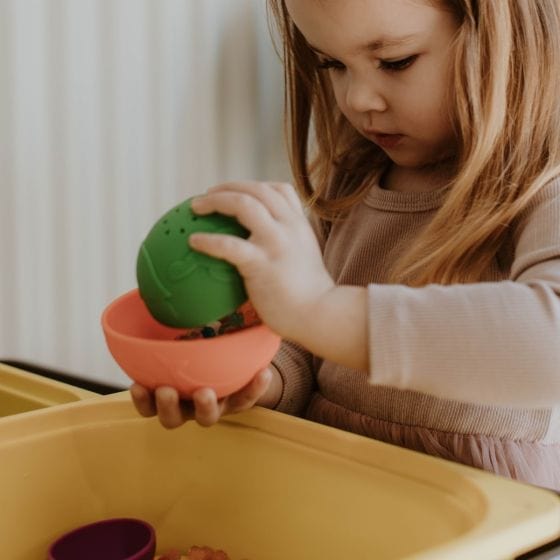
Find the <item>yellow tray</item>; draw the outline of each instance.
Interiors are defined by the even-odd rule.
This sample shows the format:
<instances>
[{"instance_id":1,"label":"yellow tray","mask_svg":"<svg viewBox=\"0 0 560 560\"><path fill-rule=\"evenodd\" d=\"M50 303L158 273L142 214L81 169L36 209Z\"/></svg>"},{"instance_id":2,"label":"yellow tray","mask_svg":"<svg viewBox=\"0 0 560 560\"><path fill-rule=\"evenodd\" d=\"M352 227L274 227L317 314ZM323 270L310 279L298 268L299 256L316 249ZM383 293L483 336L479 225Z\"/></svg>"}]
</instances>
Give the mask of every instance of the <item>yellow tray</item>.
<instances>
[{"instance_id":1,"label":"yellow tray","mask_svg":"<svg viewBox=\"0 0 560 560\"><path fill-rule=\"evenodd\" d=\"M126 392L5 418L0 423L0 475L1 479L0 540L3 557L12 560L44 560L48 544L63 532L95 520L118 516L140 517L155 525L160 553L175 547L184 550L195 544L225 549L233 560L429 559L474 560L510 558L560 536L560 501L553 493L497 477L490 474L263 409L232 416L209 429L192 424L166 432L155 419L139 418Z\"/></svg>"},{"instance_id":2,"label":"yellow tray","mask_svg":"<svg viewBox=\"0 0 560 560\"><path fill-rule=\"evenodd\" d=\"M81 400L99 395L95 393L27 372L0 362L0 417L26 412L52 406Z\"/></svg>"}]
</instances>

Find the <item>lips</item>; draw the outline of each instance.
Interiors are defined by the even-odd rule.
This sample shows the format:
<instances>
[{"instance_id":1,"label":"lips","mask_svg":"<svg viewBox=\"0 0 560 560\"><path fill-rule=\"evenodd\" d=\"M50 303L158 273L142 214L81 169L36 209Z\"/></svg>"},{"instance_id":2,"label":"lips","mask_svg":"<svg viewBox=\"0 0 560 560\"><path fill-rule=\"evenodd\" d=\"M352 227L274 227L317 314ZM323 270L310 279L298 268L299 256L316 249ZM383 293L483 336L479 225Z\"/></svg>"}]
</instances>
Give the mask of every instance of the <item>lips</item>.
<instances>
[{"instance_id":1,"label":"lips","mask_svg":"<svg viewBox=\"0 0 560 560\"><path fill-rule=\"evenodd\" d=\"M380 131L375 129L365 128L364 127L363 132L366 134L370 136L381 136L379 137L386 136L393 136L400 135L397 133L389 133Z\"/></svg>"},{"instance_id":2,"label":"lips","mask_svg":"<svg viewBox=\"0 0 560 560\"><path fill-rule=\"evenodd\" d=\"M362 128L362 134L367 138L368 138L383 148L392 148L396 146L400 142L404 135L402 134L395 134L387 132L381 132L372 128Z\"/></svg>"},{"instance_id":3,"label":"lips","mask_svg":"<svg viewBox=\"0 0 560 560\"><path fill-rule=\"evenodd\" d=\"M405 135L399 134L392 134L382 133L374 131L365 131L366 136L373 140L375 143L384 148L393 148L397 146Z\"/></svg>"}]
</instances>

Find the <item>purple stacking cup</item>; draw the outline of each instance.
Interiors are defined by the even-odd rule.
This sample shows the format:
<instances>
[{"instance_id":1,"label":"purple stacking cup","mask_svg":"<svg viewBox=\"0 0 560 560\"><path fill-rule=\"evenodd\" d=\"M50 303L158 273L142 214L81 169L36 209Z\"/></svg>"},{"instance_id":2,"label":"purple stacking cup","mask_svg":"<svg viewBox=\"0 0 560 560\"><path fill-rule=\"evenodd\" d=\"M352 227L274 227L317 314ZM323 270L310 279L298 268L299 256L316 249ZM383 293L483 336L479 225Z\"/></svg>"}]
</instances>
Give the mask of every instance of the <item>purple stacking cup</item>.
<instances>
[{"instance_id":1,"label":"purple stacking cup","mask_svg":"<svg viewBox=\"0 0 560 560\"><path fill-rule=\"evenodd\" d=\"M48 560L153 560L155 554L156 544L155 531L151 525L139 519L127 518L115 518L100 521L83 526L66 533L54 542L49 549Z\"/></svg>"}]
</instances>

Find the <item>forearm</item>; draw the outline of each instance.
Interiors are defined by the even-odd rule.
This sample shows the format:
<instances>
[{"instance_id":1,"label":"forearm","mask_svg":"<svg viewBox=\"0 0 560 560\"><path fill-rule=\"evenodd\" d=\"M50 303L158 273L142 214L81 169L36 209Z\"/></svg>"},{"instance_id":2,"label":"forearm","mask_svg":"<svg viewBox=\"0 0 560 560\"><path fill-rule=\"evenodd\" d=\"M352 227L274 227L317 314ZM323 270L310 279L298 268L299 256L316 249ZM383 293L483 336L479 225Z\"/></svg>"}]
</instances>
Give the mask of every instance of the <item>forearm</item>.
<instances>
[{"instance_id":1,"label":"forearm","mask_svg":"<svg viewBox=\"0 0 560 560\"><path fill-rule=\"evenodd\" d=\"M440 398L493 405L532 407L546 407L560 403L560 348L558 343L560 332L560 300L549 282L540 282L529 285L520 282L505 281L446 286L434 285L417 288L395 285L370 285L370 336L375 342L375 359L370 370L370 382L433 395Z\"/></svg>"},{"instance_id":2,"label":"forearm","mask_svg":"<svg viewBox=\"0 0 560 560\"><path fill-rule=\"evenodd\" d=\"M369 361L368 342L368 295L367 288L352 286L335 286L319 299L313 307L306 312L306 316L301 322L301 327L294 335L294 341L300 344L313 354L324 359L358 370L367 370Z\"/></svg>"}]
</instances>

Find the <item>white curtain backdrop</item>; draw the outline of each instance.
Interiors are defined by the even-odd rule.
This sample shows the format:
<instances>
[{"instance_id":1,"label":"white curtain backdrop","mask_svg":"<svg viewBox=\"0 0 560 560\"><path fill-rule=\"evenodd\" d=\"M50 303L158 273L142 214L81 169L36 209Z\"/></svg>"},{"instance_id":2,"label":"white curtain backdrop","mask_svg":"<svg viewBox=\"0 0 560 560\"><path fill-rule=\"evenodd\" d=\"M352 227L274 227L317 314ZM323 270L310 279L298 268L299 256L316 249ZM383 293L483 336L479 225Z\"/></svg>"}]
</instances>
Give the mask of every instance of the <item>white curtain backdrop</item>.
<instances>
[{"instance_id":1,"label":"white curtain backdrop","mask_svg":"<svg viewBox=\"0 0 560 560\"><path fill-rule=\"evenodd\" d=\"M112 299L135 286L135 260L140 243L156 219L176 203L223 180L249 178L290 180L283 138L281 65L272 46L266 19L265 0L0 0L0 359L20 359L122 387L129 384L106 350L99 320L103 309Z\"/></svg>"}]
</instances>

